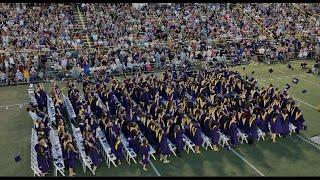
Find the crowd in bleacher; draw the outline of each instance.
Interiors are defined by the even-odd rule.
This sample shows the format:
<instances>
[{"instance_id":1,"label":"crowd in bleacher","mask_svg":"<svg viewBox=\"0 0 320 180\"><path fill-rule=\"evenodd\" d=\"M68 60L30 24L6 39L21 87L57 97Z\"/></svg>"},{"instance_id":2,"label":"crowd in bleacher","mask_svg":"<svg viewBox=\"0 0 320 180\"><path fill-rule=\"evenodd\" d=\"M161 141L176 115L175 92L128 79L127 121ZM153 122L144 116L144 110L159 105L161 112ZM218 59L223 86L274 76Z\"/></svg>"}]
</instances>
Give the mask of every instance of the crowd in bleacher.
<instances>
[{"instance_id":1,"label":"crowd in bleacher","mask_svg":"<svg viewBox=\"0 0 320 180\"><path fill-rule=\"evenodd\" d=\"M163 66L167 63L174 63L179 64L187 60L213 60L224 61L228 59L235 63L261 59L266 57L270 59L281 60L289 58L300 58L313 57L319 53L319 34L316 23L310 19L319 17L314 13L318 10L318 4L295 4L310 15L304 15L290 4L272 3L256 4L252 3L240 5L227 3L199 4L173 4L169 5L151 4L137 9L129 4L105 4L83 3L78 5L86 27L82 31L82 22L77 22L74 16L78 14L76 4L38 4L34 5L29 3L15 4L2 3L0 7L0 15L1 19L0 28L1 35L0 44L1 53L0 58L1 81L10 82L26 81L27 82L43 79L47 70L70 71L71 76L78 77L82 74L90 73L89 68L102 69L106 67L111 72L121 72L127 69L131 70L135 67L150 70L153 63ZM90 43L91 50L83 44ZM83 38L88 34L89 42Z\"/></svg>"}]
</instances>

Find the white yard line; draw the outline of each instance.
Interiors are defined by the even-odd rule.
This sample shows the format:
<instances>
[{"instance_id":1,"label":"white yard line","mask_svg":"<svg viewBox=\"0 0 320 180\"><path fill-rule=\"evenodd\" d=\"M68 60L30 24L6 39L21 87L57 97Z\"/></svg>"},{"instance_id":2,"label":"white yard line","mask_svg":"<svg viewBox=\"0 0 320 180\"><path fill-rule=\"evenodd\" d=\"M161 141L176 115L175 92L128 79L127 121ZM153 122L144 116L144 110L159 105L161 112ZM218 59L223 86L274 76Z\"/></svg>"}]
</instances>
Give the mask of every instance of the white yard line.
<instances>
[{"instance_id":1,"label":"white yard line","mask_svg":"<svg viewBox=\"0 0 320 180\"><path fill-rule=\"evenodd\" d=\"M318 84L314 82L310 81L304 78L306 78L309 76L302 74L298 74L300 75L290 75L282 76L288 78L289 80L289 77L299 77L302 79L298 79L304 81L312 85L316 85L316 86L320 87L320 84ZM281 70L279 70L280 72L284 74L289 74ZM283 69L285 68L279 67L279 69ZM309 77L312 77L312 74L310 74Z\"/></svg>"},{"instance_id":2,"label":"white yard line","mask_svg":"<svg viewBox=\"0 0 320 180\"><path fill-rule=\"evenodd\" d=\"M299 99L295 98L291 96L293 99L298 101L314 109L318 110L318 108L310 104ZM264 86L268 86L267 85L261 82L260 83L257 79L257 83L258 83Z\"/></svg>"},{"instance_id":3,"label":"white yard line","mask_svg":"<svg viewBox=\"0 0 320 180\"><path fill-rule=\"evenodd\" d=\"M318 84L314 82L310 81L304 78L306 78L309 76L298 74L300 75L287 75L279 77L277 77L278 80L282 80L282 78L288 79L289 80L295 78L299 78L299 80L304 81L311 85L315 85L319 87L320 87L320 84ZM287 74L286 73L280 70L280 72L282 72L283 74ZM273 80L271 77L270 80Z\"/></svg>"},{"instance_id":4,"label":"white yard line","mask_svg":"<svg viewBox=\"0 0 320 180\"><path fill-rule=\"evenodd\" d=\"M157 175L157 176L161 176L158 170L150 159L149 160L150 164L153 169Z\"/></svg>"},{"instance_id":5,"label":"white yard line","mask_svg":"<svg viewBox=\"0 0 320 180\"><path fill-rule=\"evenodd\" d=\"M15 104L5 105L1 105L0 108L4 107L17 106L29 104L30 103L18 103L20 104Z\"/></svg>"},{"instance_id":6,"label":"white yard line","mask_svg":"<svg viewBox=\"0 0 320 180\"><path fill-rule=\"evenodd\" d=\"M262 173L254 166L249 162L242 156L237 152L233 149L231 147L231 151L237 156L241 159L246 163L253 169L261 176L266 176Z\"/></svg>"},{"instance_id":7,"label":"white yard line","mask_svg":"<svg viewBox=\"0 0 320 180\"><path fill-rule=\"evenodd\" d=\"M299 77L303 78L301 80L304 81L308 82L309 84L311 84L311 85L316 85L317 86L320 87L320 84L318 84L316 82L313 82L308 80L304 78L308 78L305 76L305 77L303 77L302 75L299 75ZM300 80L300 79L299 80Z\"/></svg>"},{"instance_id":8,"label":"white yard line","mask_svg":"<svg viewBox=\"0 0 320 180\"><path fill-rule=\"evenodd\" d=\"M315 147L320 150L320 147L316 144L309 140L298 134L297 135L298 137L304 141Z\"/></svg>"}]
</instances>

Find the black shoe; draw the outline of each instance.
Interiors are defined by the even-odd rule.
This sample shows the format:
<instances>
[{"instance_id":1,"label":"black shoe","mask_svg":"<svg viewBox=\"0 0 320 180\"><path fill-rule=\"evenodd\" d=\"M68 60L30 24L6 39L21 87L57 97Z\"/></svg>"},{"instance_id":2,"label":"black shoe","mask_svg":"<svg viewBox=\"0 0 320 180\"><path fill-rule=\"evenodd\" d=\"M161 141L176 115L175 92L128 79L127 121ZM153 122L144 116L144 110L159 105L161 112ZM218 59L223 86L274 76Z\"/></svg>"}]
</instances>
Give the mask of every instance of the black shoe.
<instances>
[{"instance_id":1,"label":"black shoe","mask_svg":"<svg viewBox=\"0 0 320 180\"><path fill-rule=\"evenodd\" d=\"M307 126L304 126L304 130L307 130Z\"/></svg>"}]
</instances>

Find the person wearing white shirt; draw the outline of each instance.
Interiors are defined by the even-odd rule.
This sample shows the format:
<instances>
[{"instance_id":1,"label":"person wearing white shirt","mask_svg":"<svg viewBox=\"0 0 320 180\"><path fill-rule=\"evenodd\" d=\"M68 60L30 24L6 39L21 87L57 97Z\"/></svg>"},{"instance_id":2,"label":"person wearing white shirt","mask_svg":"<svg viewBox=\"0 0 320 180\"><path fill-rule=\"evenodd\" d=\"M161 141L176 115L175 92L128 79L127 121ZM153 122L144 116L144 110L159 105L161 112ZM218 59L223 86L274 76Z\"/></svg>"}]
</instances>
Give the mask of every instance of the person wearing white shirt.
<instances>
[{"instance_id":1,"label":"person wearing white shirt","mask_svg":"<svg viewBox=\"0 0 320 180\"><path fill-rule=\"evenodd\" d=\"M21 82L22 81L24 80L23 74L19 71L21 70L17 70L16 75L15 73L16 79L16 80Z\"/></svg>"},{"instance_id":2,"label":"person wearing white shirt","mask_svg":"<svg viewBox=\"0 0 320 180\"><path fill-rule=\"evenodd\" d=\"M27 111L32 119L35 125L36 125L36 124L38 120L42 120L41 119L37 114L34 109L32 110L29 108L27 108Z\"/></svg>"},{"instance_id":3,"label":"person wearing white shirt","mask_svg":"<svg viewBox=\"0 0 320 180\"><path fill-rule=\"evenodd\" d=\"M1 82L5 82L6 78L6 74L4 72L0 71L0 82L3 81Z\"/></svg>"},{"instance_id":4,"label":"person wearing white shirt","mask_svg":"<svg viewBox=\"0 0 320 180\"><path fill-rule=\"evenodd\" d=\"M63 70L66 70L67 62L66 58L62 58L61 62L61 66Z\"/></svg>"}]
</instances>

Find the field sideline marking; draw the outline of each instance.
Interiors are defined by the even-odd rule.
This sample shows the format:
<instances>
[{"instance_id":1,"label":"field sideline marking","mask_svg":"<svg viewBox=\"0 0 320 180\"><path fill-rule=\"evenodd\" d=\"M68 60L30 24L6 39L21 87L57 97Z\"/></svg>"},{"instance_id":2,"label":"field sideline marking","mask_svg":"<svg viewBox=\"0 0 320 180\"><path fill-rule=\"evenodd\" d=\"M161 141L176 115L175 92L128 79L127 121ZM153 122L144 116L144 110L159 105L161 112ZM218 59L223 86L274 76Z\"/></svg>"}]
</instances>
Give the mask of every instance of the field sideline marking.
<instances>
[{"instance_id":1,"label":"field sideline marking","mask_svg":"<svg viewBox=\"0 0 320 180\"><path fill-rule=\"evenodd\" d=\"M237 152L233 149L231 147L231 151L237 156L245 162L253 169L260 175L262 176L266 176L262 173L254 166L249 162L242 156Z\"/></svg>"},{"instance_id":2,"label":"field sideline marking","mask_svg":"<svg viewBox=\"0 0 320 180\"><path fill-rule=\"evenodd\" d=\"M298 99L291 96L293 99L298 101L302 103L315 109L318 110L318 108L308 103ZM267 85L261 82L260 83L257 79L257 83L258 83L264 86L268 86Z\"/></svg>"},{"instance_id":3,"label":"field sideline marking","mask_svg":"<svg viewBox=\"0 0 320 180\"><path fill-rule=\"evenodd\" d=\"M0 108L14 106L16 106L30 104L28 103L21 103L17 104L5 105L1 105Z\"/></svg>"},{"instance_id":4,"label":"field sideline marking","mask_svg":"<svg viewBox=\"0 0 320 180\"><path fill-rule=\"evenodd\" d=\"M149 159L150 164L157 175L157 176L161 176L159 172L151 160Z\"/></svg>"},{"instance_id":5,"label":"field sideline marking","mask_svg":"<svg viewBox=\"0 0 320 180\"><path fill-rule=\"evenodd\" d=\"M304 79L305 78L309 77L308 76L303 74L300 74L296 75L290 75L284 76L289 79L289 77L297 77L297 76L301 78L302 79L298 79L304 81L305 81L310 84L312 85L316 85L316 86L320 87L320 85L314 82ZM287 73L281 70L279 70L281 73L286 74L287 74ZM279 67L279 69L284 69L281 67ZM311 75L310 77L312 77Z\"/></svg>"},{"instance_id":6,"label":"field sideline marking","mask_svg":"<svg viewBox=\"0 0 320 180\"><path fill-rule=\"evenodd\" d=\"M297 137L298 137L304 141L315 147L320 150L320 147L314 143L309 140L298 134L297 133Z\"/></svg>"}]
</instances>

